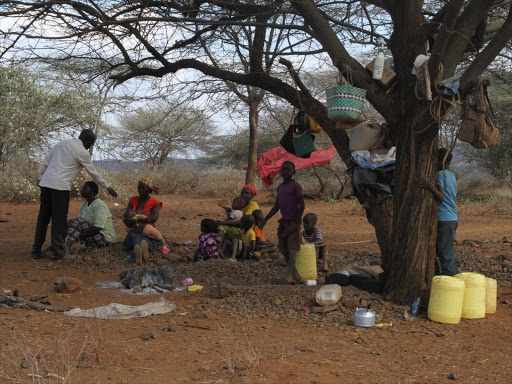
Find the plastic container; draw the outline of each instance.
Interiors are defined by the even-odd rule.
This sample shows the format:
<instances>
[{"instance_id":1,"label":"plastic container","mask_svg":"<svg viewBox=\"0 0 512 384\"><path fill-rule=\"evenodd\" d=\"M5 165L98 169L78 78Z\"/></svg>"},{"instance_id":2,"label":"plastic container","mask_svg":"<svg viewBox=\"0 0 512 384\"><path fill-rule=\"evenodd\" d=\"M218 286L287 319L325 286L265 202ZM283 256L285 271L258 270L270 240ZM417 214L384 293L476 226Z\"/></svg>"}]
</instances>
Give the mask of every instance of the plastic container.
<instances>
[{"instance_id":1,"label":"plastic container","mask_svg":"<svg viewBox=\"0 0 512 384\"><path fill-rule=\"evenodd\" d=\"M432 283L428 308L428 319L441 323L455 324L459 323L461 318L464 299L465 285L464 280L449 276L435 276L432 281Z\"/></svg>"},{"instance_id":2,"label":"plastic container","mask_svg":"<svg viewBox=\"0 0 512 384\"><path fill-rule=\"evenodd\" d=\"M187 290L190 292L194 292L201 291L203 288L203 286L199 285L190 285L192 286L188 286Z\"/></svg>"},{"instance_id":3,"label":"plastic container","mask_svg":"<svg viewBox=\"0 0 512 384\"><path fill-rule=\"evenodd\" d=\"M186 279L182 280L182 283L184 287L188 287L193 285L194 283L192 278L184 278Z\"/></svg>"},{"instance_id":4,"label":"plastic container","mask_svg":"<svg viewBox=\"0 0 512 384\"><path fill-rule=\"evenodd\" d=\"M300 276L304 281L311 280L317 280L316 250L313 244L302 244L300 251L297 252L295 265L298 272Z\"/></svg>"},{"instance_id":5,"label":"plastic container","mask_svg":"<svg viewBox=\"0 0 512 384\"><path fill-rule=\"evenodd\" d=\"M485 318L486 308L486 279L484 275L472 272L466 272L455 275L454 277L464 280L465 285L464 299L462 313L462 318L469 319Z\"/></svg>"},{"instance_id":6,"label":"plastic container","mask_svg":"<svg viewBox=\"0 0 512 384\"><path fill-rule=\"evenodd\" d=\"M316 302L320 305L333 305L337 303L340 299L342 295L341 287L336 284L329 284L323 286L316 294Z\"/></svg>"},{"instance_id":7,"label":"plastic container","mask_svg":"<svg viewBox=\"0 0 512 384\"><path fill-rule=\"evenodd\" d=\"M491 314L496 313L497 297L497 281L494 279L490 278L486 278L486 294L485 305L486 309L485 310L486 314Z\"/></svg>"},{"instance_id":8,"label":"plastic container","mask_svg":"<svg viewBox=\"0 0 512 384\"><path fill-rule=\"evenodd\" d=\"M165 245L164 244L161 248L161 252L164 254L169 254L170 250L170 248Z\"/></svg>"}]
</instances>

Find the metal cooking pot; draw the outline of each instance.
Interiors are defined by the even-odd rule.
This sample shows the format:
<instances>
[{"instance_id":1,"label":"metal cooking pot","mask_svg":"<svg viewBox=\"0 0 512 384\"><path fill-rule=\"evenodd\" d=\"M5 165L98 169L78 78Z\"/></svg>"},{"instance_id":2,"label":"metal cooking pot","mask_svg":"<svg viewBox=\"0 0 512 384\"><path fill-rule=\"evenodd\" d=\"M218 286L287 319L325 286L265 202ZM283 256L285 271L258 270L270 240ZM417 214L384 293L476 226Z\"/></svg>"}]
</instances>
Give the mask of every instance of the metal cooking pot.
<instances>
[{"instance_id":1,"label":"metal cooking pot","mask_svg":"<svg viewBox=\"0 0 512 384\"><path fill-rule=\"evenodd\" d=\"M371 327L375 326L375 312L371 310L370 299L361 298L354 314L354 325L361 327ZM363 301L366 301L366 307L363 307Z\"/></svg>"}]
</instances>

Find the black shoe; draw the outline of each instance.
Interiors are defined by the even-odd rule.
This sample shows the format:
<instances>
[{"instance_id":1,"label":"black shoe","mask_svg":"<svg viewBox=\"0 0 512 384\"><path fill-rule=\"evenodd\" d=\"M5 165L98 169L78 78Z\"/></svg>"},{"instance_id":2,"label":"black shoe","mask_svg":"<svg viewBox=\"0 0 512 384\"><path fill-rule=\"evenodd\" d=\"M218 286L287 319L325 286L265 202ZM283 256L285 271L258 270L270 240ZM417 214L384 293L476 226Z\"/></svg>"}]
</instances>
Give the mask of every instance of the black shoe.
<instances>
[{"instance_id":1,"label":"black shoe","mask_svg":"<svg viewBox=\"0 0 512 384\"><path fill-rule=\"evenodd\" d=\"M40 251L34 251L34 249L31 253L31 258L35 260L44 258L44 256L42 252Z\"/></svg>"}]
</instances>

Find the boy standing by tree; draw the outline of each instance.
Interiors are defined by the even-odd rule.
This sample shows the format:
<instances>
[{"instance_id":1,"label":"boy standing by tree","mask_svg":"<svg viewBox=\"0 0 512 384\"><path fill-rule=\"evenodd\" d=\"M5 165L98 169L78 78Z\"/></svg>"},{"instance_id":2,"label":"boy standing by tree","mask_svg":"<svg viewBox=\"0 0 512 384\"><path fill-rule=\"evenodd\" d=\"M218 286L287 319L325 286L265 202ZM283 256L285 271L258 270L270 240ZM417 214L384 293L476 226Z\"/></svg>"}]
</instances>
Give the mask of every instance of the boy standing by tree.
<instances>
[{"instance_id":1,"label":"boy standing by tree","mask_svg":"<svg viewBox=\"0 0 512 384\"><path fill-rule=\"evenodd\" d=\"M288 266L287 280L288 284L300 283L301 279L295 267L296 252L301 248L301 238L300 231L303 212L305 207L302 188L300 184L293 179L295 172L295 166L291 161L286 161L281 165L280 172L283 182L277 187L277 198L273 207L264 220L262 226L280 210L282 217L279 221L278 233L279 245L279 249L286 259Z\"/></svg>"},{"instance_id":2,"label":"boy standing by tree","mask_svg":"<svg viewBox=\"0 0 512 384\"><path fill-rule=\"evenodd\" d=\"M440 262L441 266L441 273L444 275L452 276L458 273L458 267L453 244L458 223L457 209L455 199L456 199L457 187L455 175L448 168L452 159L452 154L445 148L440 148L438 152L437 188L429 181L425 179L419 179L418 183L420 187L427 189L433 194L438 203L438 222L436 244L436 255Z\"/></svg>"}]
</instances>

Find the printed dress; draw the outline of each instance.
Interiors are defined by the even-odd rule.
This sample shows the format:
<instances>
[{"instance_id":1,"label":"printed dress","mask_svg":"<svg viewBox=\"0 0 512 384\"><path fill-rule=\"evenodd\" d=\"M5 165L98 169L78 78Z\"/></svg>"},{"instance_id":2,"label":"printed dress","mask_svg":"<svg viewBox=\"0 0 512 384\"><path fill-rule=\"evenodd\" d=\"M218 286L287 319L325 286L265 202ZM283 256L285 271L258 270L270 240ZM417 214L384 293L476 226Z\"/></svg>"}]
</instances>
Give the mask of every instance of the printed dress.
<instances>
[{"instance_id":1,"label":"printed dress","mask_svg":"<svg viewBox=\"0 0 512 384\"><path fill-rule=\"evenodd\" d=\"M215 259L219 257L218 251L220 244L220 236L216 233L210 233L206 234L201 234L199 237L199 244L197 250L195 254L195 260L202 260Z\"/></svg>"}]
</instances>

